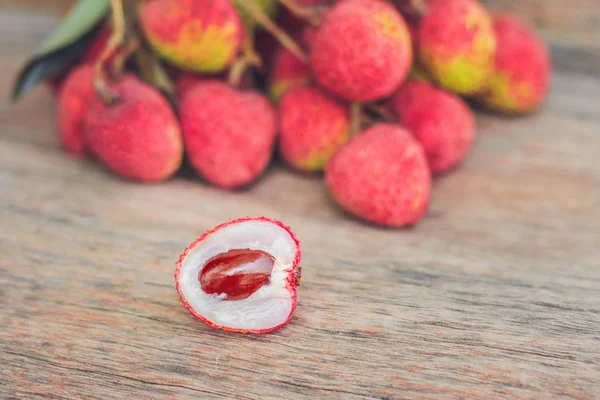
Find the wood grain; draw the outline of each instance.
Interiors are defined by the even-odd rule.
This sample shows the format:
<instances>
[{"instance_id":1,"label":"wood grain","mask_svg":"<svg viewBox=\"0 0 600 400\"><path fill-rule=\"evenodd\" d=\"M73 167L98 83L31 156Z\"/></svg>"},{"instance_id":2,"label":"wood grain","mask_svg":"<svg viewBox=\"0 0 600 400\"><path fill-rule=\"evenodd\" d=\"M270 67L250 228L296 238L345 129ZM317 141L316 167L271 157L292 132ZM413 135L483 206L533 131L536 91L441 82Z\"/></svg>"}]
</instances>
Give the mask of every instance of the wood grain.
<instances>
[{"instance_id":1,"label":"wood grain","mask_svg":"<svg viewBox=\"0 0 600 400\"><path fill-rule=\"evenodd\" d=\"M146 186L121 182L93 161L70 157L60 148L55 134L54 101L45 89L40 87L15 107L0 99L0 398L6 399L234 399L556 399L592 399L600 397L600 135L600 76L582 60L582 67L571 69L572 54L587 54L588 49L564 47L569 51L555 53L559 66L548 105L540 114L516 120L478 114L478 138L472 153L461 168L437 180L429 213L422 223L410 230L383 230L361 224L339 211L331 202L320 179L296 175L280 166L273 167L259 183L240 194L220 191L191 178L177 178L165 184ZM185 247L205 230L225 220L245 215L265 215L283 220L297 232L303 246L303 283L299 292L299 306L291 323L274 334L247 336L218 332L193 319L180 303L173 282L174 263ZM0 13L0 91L7 94L14 71L56 20L42 14L7 11Z\"/></svg>"},{"instance_id":2,"label":"wood grain","mask_svg":"<svg viewBox=\"0 0 600 400\"><path fill-rule=\"evenodd\" d=\"M598 29L598 20L600 13L600 7L597 1L593 0L528 0L516 2L509 0L480 0L484 5L494 12L503 12L510 11L521 15L531 20L537 27L550 28L557 30L581 30Z\"/></svg>"},{"instance_id":3,"label":"wood grain","mask_svg":"<svg viewBox=\"0 0 600 400\"><path fill-rule=\"evenodd\" d=\"M562 44L567 46L584 45L600 51L600 44L598 40L600 36L600 3L596 0L524 0L520 1L506 0L480 0L492 13L510 12L518 15L549 37L557 44Z\"/></svg>"}]
</instances>

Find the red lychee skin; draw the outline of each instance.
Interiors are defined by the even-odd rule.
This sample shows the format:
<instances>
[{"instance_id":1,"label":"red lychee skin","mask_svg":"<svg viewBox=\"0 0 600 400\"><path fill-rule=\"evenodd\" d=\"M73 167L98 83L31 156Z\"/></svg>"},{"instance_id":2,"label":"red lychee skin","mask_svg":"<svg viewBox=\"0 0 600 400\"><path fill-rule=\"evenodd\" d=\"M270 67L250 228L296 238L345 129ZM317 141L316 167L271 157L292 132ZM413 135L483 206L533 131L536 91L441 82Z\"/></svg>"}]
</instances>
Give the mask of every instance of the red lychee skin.
<instances>
[{"instance_id":1,"label":"red lychee skin","mask_svg":"<svg viewBox=\"0 0 600 400\"><path fill-rule=\"evenodd\" d=\"M441 173L457 165L465 156L473 143L475 135L475 119L470 109L464 101L455 95L424 82L407 81L389 101L390 110L397 116L400 123L407 128L423 146L432 173Z\"/></svg>"},{"instance_id":2,"label":"red lychee skin","mask_svg":"<svg viewBox=\"0 0 600 400\"><path fill-rule=\"evenodd\" d=\"M282 155L287 162L296 169L303 171L318 171L323 169L327 162L340 147L347 142L350 136L350 121L348 105L342 103L311 85L288 90L283 96L278 105L278 112L280 128L280 136L279 147Z\"/></svg>"},{"instance_id":3,"label":"red lychee skin","mask_svg":"<svg viewBox=\"0 0 600 400\"><path fill-rule=\"evenodd\" d=\"M311 82L310 73L306 64L286 48L281 47L277 51L274 56L271 68L269 80L269 95L272 101L276 101L289 89L307 84Z\"/></svg>"},{"instance_id":4,"label":"red lychee skin","mask_svg":"<svg viewBox=\"0 0 600 400\"><path fill-rule=\"evenodd\" d=\"M548 93L552 72L552 68L549 51L546 45L525 23L515 16L507 15L494 16L493 25L498 46L495 58L495 71L492 78L489 92L482 97L485 105L493 109L510 113L524 113L533 111L542 105Z\"/></svg>"},{"instance_id":5,"label":"red lychee skin","mask_svg":"<svg viewBox=\"0 0 600 400\"><path fill-rule=\"evenodd\" d=\"M196 84L212 80L227 81L227 73L207 75L186 71L180 71L180 72L176 79L176 93L180 99L189 89L193 88ZM243 75L237 87L244 89L249 89L253 87L254 79L250 70L247 70Z\"/></svg>"},{"instance_id":6,"label":"red lychee skin","mask_svg":"<svg viewBox=\"0 0 600 400\"><path fill-rule=\"evenodd\" d=\"M323 4L328 3L329 3L333 0L295 0L296 3L300 5L307 6L311 6Z\"/></svg>"},{"instance_id":7,"label":"red lychee skin","mask_svg":"<svg viewBox=\"0 0 600 400\"><path fill-rule=\"evenodd\" d=\"M309 52L312 47L313 42L314 44L315 39L318 29L316 26L312 25L307 25L302 31L300 36L300 40L299 41L304 48L309 50Z\"/></svg>"},{"instance_id":8,"label":"red lychee skin","mask_svg":"<svg viewBox=\"0 0 600 400\"><path fill-rule=\"evenodd\" d=\"M345 99L355 101L372 101L391 95L404 80L412 61L412 52L409 34L405 22L399 13L391 4L377 0L342 0L334 5L326 15L314 38L310 53L310 67L317 82L327 90L336 95Z\"/></svg>"},{"instance_id":9,"label":"red lychee skin","mask_svg":"<svg viewBox=\"0 0 600 400\"><path fill-rule=\"evenodd\" d=\"M263 334L275 331L286 325L291 319L295 311L297 304L297 289L301 276L301 269L300 262L301 256L300 243L296 236L289 227L279 221L265 217L245 217L223 223L204 233L189 246L180 257L176 264L176 270L174 276L178 293L181 301L189 312L197 319L202 321L213 328L220 329L231 332L235 332L247 334ZM205 239L213 233L225 227L246 221L260 221L269 222L277 225L289 233L296 246L297 251L291 269L292 273L288 275L286 289L291 293L292 303L291 310L288 319L281 324L271 328L261 330L243 329L238 329L216 324L207 319L195 311L195 310L186 300L179 283L180 279L181 270L183 263L189 252L193 249Z\"/></svg>"},{"instance_id":10,"label":"red lychee skin","mask_svg":"<svg viewBox=\"0 0 600 400\"><path fill-rule=\"evenodd\" d=\"M374 224L390 227L400 227L413 224L420 220L426 211L430 196L431 184L431 177L423 149L407 130L397 125L383 123L374 125L355 137L338 151L327 165L325 176L327 186L338 204L348 212Z\"/></svg>"},{"instance_id":11,"label":"red lychee skin","mask_svg":"<svg viewBox=\"0 0 600 400\"><path fill-rule=\"evenodd\" d=\"M271 157L276 137L276 116L272 106L260 93L252 91L238 91L224 82L208 81L194 87L183 96L180 105L180 115L188 157L193 167L209 182L220 187L232 189L246 185L256 180L266 167Z\"/></svg>"},{"instance_id":12,"label":"red lychee skin","mask_svg":"<svg viewBox=\"0 0 600 400\"><path fill-rule=\"evenodd\" d=\"M81 155L86 154L86 148L84 140L83 124L84 118L88 111L90 104L96 95L94 84L94 66L85 64L72 70L67 77L59 92L58 101L58 129L62 143L67 150L74 154Z\"/></svg>"},{"instance_id":13,"label":"red lychee skin","mask_svg":"<svg viewBox=\"0 0 600 400\"><path fill-rule=\"evenodd\" d=\"M208 75L196 73L188 71L181 71L177 77L175 87L177 95L181 98L186 93L195 86L200 83L213 80L224 80L226 75L224 74Z\"/></svg>"},{"instance_id":14,"label":"red lychee skin","mask_svg":"<svg viewBox=\"0 0 600 400\"><path fill-rule=\"evenodd\" d=\"M202 75L191 72L184 71L176 80L176 93L180 98L197 84L212 79L206 77Z\"/></svg>"},{"instance_id":15,"label":"red lychee skin","mask_svg":"<svg viewBox=\"0 0 600 400\"><path fill-rule=\"evenodd\" d=\"M165 180L174 174L182 163L183 143L180 127L174 114L166 99L154 88L142 82L132 75L127 75L120 81L110 85L110 90L119 96L118 103L107 107L100 96L94 96L84 121L84 132L86 143L96 156L110 169L117 174L127 179L143 182L155 182Z\"/></svg>"},{"instance_id":16,"label":"red lychee skin","mask_svg":"<svg viewBox=\"0 0 600 400\"><path fill-rule=\"evenodd\" d=\"M493 59L496 48L496 41L493 32L491 18L482 5L476 0L430 0L426 3L428 7L427 15L419 21L418 42L419 52L418 57L420 64L426 68L429 76L433 78L439 86L461 95L475 95L480 94L486 90L493 70Z\"/></svg>"},{"instance_id":17,"label":"red lychee skin","mask_svg":"<svg viewBox=\"0 0 600 400\"><path fill-rule=\"evenodd\" d=\"M154 51L173 64L186 69L206 73L217 73L222 71L233 62L242 46L245 34L242 20L232 1L226 0L147 0L140 3L140 25L147 39Z\"/></svg>"}]
</instances>

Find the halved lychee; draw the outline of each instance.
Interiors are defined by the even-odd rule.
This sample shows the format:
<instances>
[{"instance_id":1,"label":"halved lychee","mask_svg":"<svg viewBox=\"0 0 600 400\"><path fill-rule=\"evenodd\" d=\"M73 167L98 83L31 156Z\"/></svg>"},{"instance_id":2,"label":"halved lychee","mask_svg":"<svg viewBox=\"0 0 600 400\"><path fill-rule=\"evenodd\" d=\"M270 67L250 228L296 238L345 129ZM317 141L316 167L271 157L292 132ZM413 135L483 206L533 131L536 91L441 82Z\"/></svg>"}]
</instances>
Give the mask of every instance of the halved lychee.
<instances>
[{"instance_id":1,"label":"halved lychee","mask_svg":"<svg viewBox=\"0 0 600 400\"><path fill-rule=\"evenodd\" d=\"M214 328L245 333L264 333L273 331L287 324L295 311L297 300L296 287L299 283L301 272L299 264L301 253L298 240L288 227L278 221L263 217L246 217L224 223L206 232L190 245L180 257L175 274L176 286L181 300L192 315Z\"/></svg>"}]
</instances>

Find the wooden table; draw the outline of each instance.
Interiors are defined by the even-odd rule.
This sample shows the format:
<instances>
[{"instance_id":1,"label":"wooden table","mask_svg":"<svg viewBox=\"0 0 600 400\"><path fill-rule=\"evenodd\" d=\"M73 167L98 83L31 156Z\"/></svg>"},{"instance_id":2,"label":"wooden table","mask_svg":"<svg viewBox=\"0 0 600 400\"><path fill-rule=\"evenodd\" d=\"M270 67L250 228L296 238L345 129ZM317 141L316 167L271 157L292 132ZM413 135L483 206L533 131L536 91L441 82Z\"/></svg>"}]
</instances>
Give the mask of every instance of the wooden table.
<instances>
[{"instance_id":1,"label":"wooden table","mask_svg":"<svg viewBox=\"0 0 600 400\"><path fill-rule=\"evenodd\" d=\"M553 46L557 68L551 97L543 113L517 120L478 114L478 140L462 168L436 180L429 214L415 229L384 230L364 225L339 211L329 199L321 179L297 175L280 166L272 168L258 184L238 194L217 190L195 179L179 178L158 186L123 183L94 162L71 157L59 146L55 132L55 102L43 86L14 107L3 96L0 102L0 397L26 399L201 399L224 398L253 399L401 399L600 398L600 71L597 50L562 44ZM302 244L304 281L299 291L299 306L291 323L274 334L247 336L216 331L193 319L177 299L173 277L175 262L185 247L203 231L227 219L246 215L265 215L285 221L297 232ZM51 15L5 9L0 15L1 92L7 93L16 69L57 20Z\"/></svg>"}]
</instances>

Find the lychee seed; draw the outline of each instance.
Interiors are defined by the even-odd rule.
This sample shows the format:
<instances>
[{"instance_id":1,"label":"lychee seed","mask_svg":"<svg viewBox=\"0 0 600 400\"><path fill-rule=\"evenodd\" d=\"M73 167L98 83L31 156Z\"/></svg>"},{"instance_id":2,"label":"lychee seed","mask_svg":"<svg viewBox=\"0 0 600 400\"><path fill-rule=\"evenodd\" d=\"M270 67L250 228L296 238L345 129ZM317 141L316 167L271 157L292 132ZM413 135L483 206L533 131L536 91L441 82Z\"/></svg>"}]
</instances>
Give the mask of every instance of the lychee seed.
<instances>
[{"instance_id":1,"label":"lychee seed","mask_svg":"<svg viewBox=\"0 0 600 400\"><path fill-rule=\"evenodd\" d=\"M245 333L266 333L277 329L288 323L296 307L297 297L296 286L300 276L300 260L301 254L298 240L288 227L278 221L263 217L247 217L224 223L206 232L186 249L178 261L175 274L176 286L182 302L192 315L214 328Z\"/></svg>"},{"instance_id":2,"label":"lychee seed","mask_svg":"<svg viewBox=\"0 0 600 400\"><path fill-rule=\"evenodd\" d=\"M208 294L219 294L223 293L227 296L223 299L227 301L246 299L264 285L270 281L270 276L274 266L275 260L271 255L261 250L241 249L233 249L215 256L208 260L199 274L199 279L203 291Z\"/></svg>"}]
</instances>

